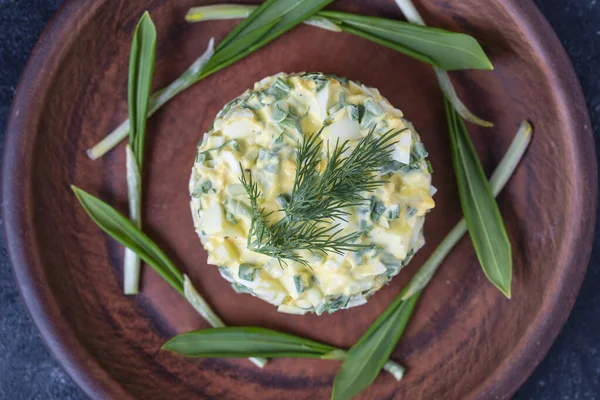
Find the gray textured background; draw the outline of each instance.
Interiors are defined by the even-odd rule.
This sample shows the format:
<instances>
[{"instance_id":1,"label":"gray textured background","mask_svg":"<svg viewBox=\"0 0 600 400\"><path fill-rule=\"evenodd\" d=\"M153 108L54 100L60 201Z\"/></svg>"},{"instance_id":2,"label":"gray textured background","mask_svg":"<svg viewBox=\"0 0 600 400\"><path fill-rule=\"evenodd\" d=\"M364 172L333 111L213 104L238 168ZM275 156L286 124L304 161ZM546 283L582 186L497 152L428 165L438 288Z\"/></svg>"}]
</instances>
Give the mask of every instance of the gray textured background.
<instances>
[{"instance_id":1,"label":"gray textured background","mask_svg":"<svg viewBox=\"0 0 600 400\"><path fill-rule=\"evenodd\" d=\"M574 309L565 327L547 356L531 377L515 396L516 400L577 399L600 399L600 236L597 231L590 267ZM0 242L0 399L18 400L23 399L81 399L86 398L53 359L41 341L19 297L11 272L4 246ZM592 119L597 152L600 139L600 0L534 0L554 28L570 56L583 87ZM4 135L6 120L19 76L36 41L46 23L62 1L58 0L0 0L0 144Z\"/></svg>"}]
</instances>

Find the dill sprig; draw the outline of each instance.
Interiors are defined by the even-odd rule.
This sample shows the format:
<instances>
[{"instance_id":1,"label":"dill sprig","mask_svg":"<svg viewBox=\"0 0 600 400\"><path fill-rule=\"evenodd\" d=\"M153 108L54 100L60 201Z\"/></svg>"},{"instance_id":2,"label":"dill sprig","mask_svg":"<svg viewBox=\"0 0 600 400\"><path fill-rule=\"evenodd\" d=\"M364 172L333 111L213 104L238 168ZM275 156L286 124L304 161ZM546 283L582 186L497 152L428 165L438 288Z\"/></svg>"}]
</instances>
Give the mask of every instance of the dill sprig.
<instances>
[{"instance_id":1,"label":"dill sprig","mask_svg":"<svg viewBox=\"0 0 600 400\"><path fill-rule=\"evenodd\" d=\"M341 230L338 225L327 226L316 221L300 220L293 220L289 218L283 218L274 224L269 224L268 220L274 211L265 213L264 207L259 206L258 199L261 195L257 183L253 181L250 171L248 171L248 178L243 171L240 180L249 196L252 216L247 243L248 248L254 251L277 259L284 264L286 259L308 265L307 261L296 252L306 250L314 253L318 252L325 253L331 252L341 254L345 251L353 251L366 246L354 242L361 237L359 232L340 236Z\"/></svg>"},{"instance_id":2,"label":"dill sprig","mask_svg":"<svg viewBox=\"0 0 600 400\"><path fill-rule=\"evenodd\" d=\"M358 206L366 201L363 193L372 191L386 182L377 176L377 171L391 162L391 156L393 141L398 135L408 128L398 131L391 130L378 137L374 136L374 127L357 145L348 156L344 157L350 150L349 141L344 141L341 146L338 139L332 152L327 152L327 164L324 171L320 173L318 167L322 160L321 151L323 142L320 138L321 130L305 138L298 152L295 180L289 202L284 208L287 217L293 220L308 220L317 221L343 219L349 214L344 209L351 206Z\"/></svg>"},{"instance_id":3,"label":"dill sprig","mask_svg":"<svg viewBox=\"0 0 600 400\"><path fill-rule=\"evenodd\" d=\"M296 173L291 195L280 211L286 214L273 225L268 222L274 211L267 212L257 203L261 193L248 170L248 178L243 172L240 180L250 199L252 218L247 241L248 248L256 252L276 258L281 262L291 260L307 265L306 261L297 251L306 250L315 253L331 253L341 254L345 251L354 251L368 246L356 242L361 236L360 231L341 236L340 224L331 224L336 220L344 220L348 216L347 207L361 205L367 200L362 193L371 191L386 182L377 175L380 169L390 163L393 141L404 130L396 131L391 130L378 137L374 135L373 128L346 157L351 145L346 141L341 144L337 141L333 150L327 152L327 163L323 172L319 172L319 166L322 160L322 151L323 141L320 137L322 129L304 138L297 154Z\"/></svg>"}]
</instances>

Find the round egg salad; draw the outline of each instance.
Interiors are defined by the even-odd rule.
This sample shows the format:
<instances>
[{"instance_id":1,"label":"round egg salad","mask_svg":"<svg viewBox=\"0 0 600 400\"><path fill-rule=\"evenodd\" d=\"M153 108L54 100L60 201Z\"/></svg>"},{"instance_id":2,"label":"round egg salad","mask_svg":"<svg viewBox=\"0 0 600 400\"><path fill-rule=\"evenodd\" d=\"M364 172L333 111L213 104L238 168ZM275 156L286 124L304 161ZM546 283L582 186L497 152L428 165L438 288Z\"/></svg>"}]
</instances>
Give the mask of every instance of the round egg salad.
<instances>
[{"instance_id":1,"label":"round egg salad","mask_svg":"<svg viewBox=\"0 0 600 400\"><path fill-rule=\"evenodd\" d=\"M347 79L320 73L280 74L258 81L254 87L228 103L219 113L199 146L190 181L191 207L195 228L208 255L208 263L217 266L223 278L230 282L236 292L251 294L279 307L277 311L296 314L333 312L367 303L367 299L395 276L424 244L423 229L425 214L434 207L433 195L436 189L431 185L431 166L426 159L428 154L412 124L375 89ZM309 135L319 131L322 160L316 168L323 170L334 145L347 141L351 148L368 135L382 135L392 130L399 132L390 148L389 164L378 170L381 182L373 190L362 193L364 203L344 208L345 217L334 222L341 235L359 233L355 241L363 247L339 252L303 251L306 262L278 259L249 249L248 235L251 229L253 213L248 192L240 179L245 171L250 174L258 192L257 201L268 218L284 213L283 207L293 190L296 172L296 157L303 140Z\"/></svg>"}]
</instances>

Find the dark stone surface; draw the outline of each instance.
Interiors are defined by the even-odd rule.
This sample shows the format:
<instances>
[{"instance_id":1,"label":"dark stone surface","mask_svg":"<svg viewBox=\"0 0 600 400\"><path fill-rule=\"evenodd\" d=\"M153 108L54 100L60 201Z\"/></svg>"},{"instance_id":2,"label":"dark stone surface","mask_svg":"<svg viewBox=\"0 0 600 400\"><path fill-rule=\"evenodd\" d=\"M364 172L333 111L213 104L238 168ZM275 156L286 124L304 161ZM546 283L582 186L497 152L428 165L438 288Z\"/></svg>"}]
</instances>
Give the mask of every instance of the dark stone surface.
<instances>
[{"instance_id":1,"label":"dark stone surface","mask_svg":"<svg viewBox=\"0 0 600 400\"><path fill-rule=\"evenodd\" d=\"M590 267L573 311L560 335L547 356L514 398L518 400L600 399L600 289L600 235L597 231ZM0 244L0 399L36 399L45 400L86 398L47 351L31 321L18 294L3 245ZM600 154L600 34L600 0L535 0L556 31L572 60L583 87L593 123L597 153ZM46 23L62 1L58 0L0 0L0 147L12 97L20 74L37 39Z\"/></svg>"}]
</instances>

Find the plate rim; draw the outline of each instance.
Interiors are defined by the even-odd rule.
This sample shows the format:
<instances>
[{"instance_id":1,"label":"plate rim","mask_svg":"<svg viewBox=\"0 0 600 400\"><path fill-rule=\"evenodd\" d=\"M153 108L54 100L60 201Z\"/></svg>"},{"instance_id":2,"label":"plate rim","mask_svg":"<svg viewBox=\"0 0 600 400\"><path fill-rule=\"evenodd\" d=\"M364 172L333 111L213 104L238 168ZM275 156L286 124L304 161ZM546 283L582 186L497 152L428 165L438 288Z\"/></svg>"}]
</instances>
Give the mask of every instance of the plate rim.
<instances>
[{"instance_id":1,"label":"plate rim","mask_svg":"<svg viewBox=\"0 0 600 400\"><path fill-rule=\"evenodd\" d=\"M44 101L35 96L51 79L62 56L61 48L76 38L69 38L69 29L76 19L78 24L85 24L107 0L66 0L57 10L44 29L28 60L17 87L8 118L4 142L1 185L3 228L8 256L16 283L29 314L47 347L75 383L91 398L131 398L132 394L128 392L102 368L91 354L77 339L64 320L50 290L43 285L44 270L40 258L26 250L35 244L30 205L19 203L27 191L24 177L32 175L31 165L21 156L29 153L34 144L24 133L40 113L34 110L32 119L29 104ZM589 113L581 87L568 55L549 23L531 0L504 0L513 18L523 22L522 26L529 32L529 37L537 39L538 55L549 68L557 95L567 113L564 119L573 122L573 129L579 132L573 145L578 168L582 177L587 178L589 185L584 187L580 202L589 217L574 232L570 241L584 244L585 248L569 261L571 268L563 268L561 283L551 301L544 304L548 311L537 313L544 315L545 320L531 325L524 341L520 340L507 358L513 361L500 363L496 370L470 392L468 398L494 397L507 399L524 383L545 356L561 331L571 311L588 267L592 249L597 213L597 163Z\"/></svg>"}]
</instances>

